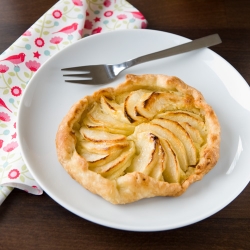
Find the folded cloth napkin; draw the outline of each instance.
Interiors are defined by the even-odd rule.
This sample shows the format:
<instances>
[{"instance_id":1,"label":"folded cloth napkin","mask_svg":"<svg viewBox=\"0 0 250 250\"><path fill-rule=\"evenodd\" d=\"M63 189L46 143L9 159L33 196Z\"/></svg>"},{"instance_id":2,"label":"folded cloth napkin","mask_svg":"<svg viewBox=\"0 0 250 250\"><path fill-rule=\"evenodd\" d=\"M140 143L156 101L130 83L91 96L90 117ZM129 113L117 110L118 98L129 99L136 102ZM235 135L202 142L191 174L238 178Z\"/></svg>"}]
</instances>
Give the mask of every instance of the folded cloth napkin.
<instances>
[{"instance_id":1,"label":"folded cloth napkin","mask_svg":"<svg viewBox=\"0 0 250 250\"><path fill-rule=\"evenodd\" d=\"M4 200L13 188L19 188L33 194L42 194L43 190L39 186L29 172L22 158L19 146L17 141L16 122L20 99L30 79L44 62L64 48L81 38L94 34L121 29L129 29L146 28L147 22L142 14L130 4L124 0L60 0L36 22L0 56L0 205Z\"/></svg>"}]
</instances>

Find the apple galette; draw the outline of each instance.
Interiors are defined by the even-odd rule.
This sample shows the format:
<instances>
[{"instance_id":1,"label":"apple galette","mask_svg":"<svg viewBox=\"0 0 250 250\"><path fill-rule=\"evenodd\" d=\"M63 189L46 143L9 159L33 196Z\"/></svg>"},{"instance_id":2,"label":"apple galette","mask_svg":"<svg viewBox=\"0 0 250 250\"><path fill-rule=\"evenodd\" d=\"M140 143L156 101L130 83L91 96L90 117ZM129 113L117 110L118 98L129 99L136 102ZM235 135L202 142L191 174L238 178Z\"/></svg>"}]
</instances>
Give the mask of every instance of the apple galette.
<instances>
[{"instance_id":1,"label":"apple galette","mask_svg":"<svg viewBox=\"0 0 250 250\"><path fill-rule=\"evenodd\" d=\"M215 166L219 157L220 135L220 127L217 117L213 110L205 101L201 93L176 77L146 74L147 75L126 75L126 81L115 88L105 88L96 92L91 96L86 96L75 104L73 106L60 124L56 137L56 146L59 161L69 174L85 188L114 204L123 204L133 202L143 198L158 196L179 196L188 188L190 184L200 179Z\"/></svg>"}]
</instances>

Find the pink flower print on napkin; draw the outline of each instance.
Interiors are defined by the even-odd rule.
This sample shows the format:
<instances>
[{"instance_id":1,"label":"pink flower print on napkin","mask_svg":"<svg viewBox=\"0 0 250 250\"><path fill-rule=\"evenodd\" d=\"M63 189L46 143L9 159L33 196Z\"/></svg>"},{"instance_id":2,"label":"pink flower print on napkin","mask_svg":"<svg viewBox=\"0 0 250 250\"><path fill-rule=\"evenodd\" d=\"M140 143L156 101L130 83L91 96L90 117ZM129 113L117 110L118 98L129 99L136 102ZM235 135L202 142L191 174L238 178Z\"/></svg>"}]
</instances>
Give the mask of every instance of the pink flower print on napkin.
<instances>
[{"instance_id":1,"label":"pink flower print on napkin","mask_svg":"<svg viewBox=\"0 0 250 250\"><path fill-rule=\"evenodd\" d=\"M35 45L38 47L43 47L45 43L43 39L40 37L38 38L36 38L35 41Z\"/></svg>"},{"instance_id":2,"label":"pink flower print on napkin","mask_svg":"<svg viewBox=\"0 0 250 250\"><path fill-rule=\"evenodd\" d=\"M141 24L141 28L144 29L148 28L147 27L147 23L146 22L142 22Z\"/></svg>"},{"instance_id":3,"label":"pink flower print on napkin","mask_svg":"<svg viewBox=\"0 0 250 250\"><path fill-rule=\"evenodd\" d=\"M92 34L96 34L101 32L102 30L102 28L100 27L98 27L92 31Z\"/></svg>"},{"instance_id":4,"label":"pink flower print on napkin","mask_svg":"<svg viewBox=\"0 0 250 250\"><path fill-rule=\"evenodd\" d=\"M11 120L9 115L8 114L4 112L0 112L0 121L9 122Z\"/></svg>"},{"instance_id":5,"label":"pink flower print on napkin","mask_svg":"<svg viewBox=\"0 0 250 250\"><path fill-rule=\"evenodd\" d=\"M72 0L73 4L77 6L83 6L83 5L82 1L78 0Z\"/></svg>"},{"instance_id":6,"label":"pink flower print on napkin","mask_svg":"<svg viewBox=\"0 0 250 250\"><path fill-rule=\"evenodd\" d=\"M37 71L41 64L35 61L29 60L31 61L26 62L25 64L30 70L34 72Z\"/></svg>"},{"instance_id":7,"label":"pink flower print on napkin","mask_svg":"<svg viewBox=\"0 0 250 250\"><path fill-rule=\"evenodd\" d=\"M111 1L109 0L105 0L103 4L105 7L109 7L111 5Z\"/></svg>"},{"instance_id":8,"label":"pink flower print on napkin","mask_svg":"<svg viewBox=\"0 0 250 250\"><path fill-rule=\"evenodd\" d=\"M120 20L126 19L128 17L124 14L121 14L116 17Z\"/></svg>"},{"instance_id":9,"label":"pink flower print on napkin","mask_svg":"<svg viewBox=\"0 0 250 250\"><path fill-rule=\"evenodd\" d=\"M9 67L5 65L0 65L0 73L6 73L9 69Z\"/></svg>"},{"instance_id":10,"label":"pink flower print on napkin","mask_svg":"<svg viewBox=\"0 0 250 250\"><path fill-rule=\"evenodd\" d=\"M11 94L14 96L20 96L22 93L22 89L20 87L16 86L15 86L11 88Z\"/></svg>"},{"instance_id":11,"label":"pink flower print on napkin","mask_svg":"<svg viewBox=\"0 0 250 250\"><path fill-rule=\"evenodd\" d=\"M145 20L145 17L139 12L131 11L133 12L131 12L134 17L138 19Z\"/></svg>"},{"instance_id":12,"label":"pink flower print on napkin","mask_svg":"<svg viewBox=\"0 0 250 250\"><path fill-rule=\"evenodd\" d=\"M58 36L55 37L54 37L49 41L54 44L58 44L64 39Z\"/></svg>"},{"instance_id":13,"label":"pink flower print on napkin","mask_svg":"<svg viewBox=\"0 0 250 250\"><path fill-rule=\"evenodd\" d=\"M24 36L31 36L31 32L28 30L26 31L21 35Z\"/></svg>"},{"instance_id":14,"label":"pink flower print on napkin","mask_svg":"<svg viewBox=\"0 0 250 250\"><path fill-rule=\"evenodd\" d=\"M3 148L4 151L6 152L10 152L14 150L14 149L18 147L18 143L14 141L15 142L12 142L8 144L4 147Z\"/></svg>"},{"instance_id":15,"label":"pink flower print on napkin","mask_svg":"<svg viewBox=\"0 0 250 250\"><path fill-rule=\"evenodd\" d=\"M53 37L50 41L50 43L55 44L57 49L60 50L59 45L63 40L63 38L58 36ZM52 47L55 48L54 46L49 47L52 48Z\"/></svg>"},{"instance_id":16,"label":"pink flower print on napkin","mask_svg":"<svg viewBox=\"0 0 250 250\"><path fill-rule=\"evenodd\" d=\"M52 13L53 17L57 19L60 19L62 16L62 12L59 10L54 10Z\"/></svg>"},{"instance_id":17,"label":"pink flower print on napkin","mask_svg":"<svg viewBox=\"0 0 250 250\"><path fill-rule=\"evenodd\" d=\"M105 17L109 17L113 15L113 11L106 11L104 14Z\"/></svg>"},{"instance_id":18,"label":"pink flower print on napkin","mask_svg":"<svg viewBox=\"0 0 250 250\"><path fill-rule=\"evenodd\" d=\"M20 175L20 173L18 169L13 169L9 172L8 177L11 179L17 179Z\"/></svg>"},{"instance_id":19,"label":"pink flower print on napkin","mask_svg":"<svg viewBox=\"0 0 250 250\"><path fill-rule=\"evenodd\" d=\"M85 22L84 28L87 29L92 29L93 25L93 23L91 21L87 20Z\"/></svg>"},{"instance_id":20,"label":"pink flower print on napkin","mask_svg":"<svg viewBox=\"0 0 250 250\"><path fill-rule=\"evenodd\" d=\"M81 29L77 31L79 32L77 33L79 33L82 38L84 30L85 29Z\"/></svg>"}]
</instances>

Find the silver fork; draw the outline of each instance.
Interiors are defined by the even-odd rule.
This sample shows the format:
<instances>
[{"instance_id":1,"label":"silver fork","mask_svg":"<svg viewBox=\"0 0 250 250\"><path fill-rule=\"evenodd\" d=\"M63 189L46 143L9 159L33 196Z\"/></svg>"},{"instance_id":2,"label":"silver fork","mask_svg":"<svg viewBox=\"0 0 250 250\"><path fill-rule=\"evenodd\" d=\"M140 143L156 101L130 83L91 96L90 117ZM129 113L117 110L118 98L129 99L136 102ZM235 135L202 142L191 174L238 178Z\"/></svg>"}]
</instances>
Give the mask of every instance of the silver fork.
<instances>
[{"instance_id":1,"label":"silver fork","mask_svg":"<svg viewBox=\"0 0 250 250\"><path fill-rule=\"evenodd\" d=\"M190 42L167 49L132 59L122 63L114 64L91 65L68 68L64 68L60 70L67 71L77 71L81 74L68 74L62 75L68 77L77 77L82 78L79 80L64 80L67 82L83 84L93 84L91 85L106 84L112 82L119 74L121 72L126 69L136 65L150 61L167 57L187 52L202 48L213 46L218 44L222 42L218 34L215 34L194 40Z\"/></svg>"}]
</instances>

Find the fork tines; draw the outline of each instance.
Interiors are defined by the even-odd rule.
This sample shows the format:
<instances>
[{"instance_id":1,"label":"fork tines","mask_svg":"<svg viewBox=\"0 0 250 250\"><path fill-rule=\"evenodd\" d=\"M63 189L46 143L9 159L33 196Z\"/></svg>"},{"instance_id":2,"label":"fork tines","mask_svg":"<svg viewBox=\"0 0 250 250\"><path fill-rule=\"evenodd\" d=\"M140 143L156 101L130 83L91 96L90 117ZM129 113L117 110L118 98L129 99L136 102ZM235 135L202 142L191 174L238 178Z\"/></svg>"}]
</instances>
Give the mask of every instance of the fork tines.
<instances>
[{"instance_id":1,"label":"fork tines","mask_svg":"<svg viewBox=\"0 0 250 250\"><path fill-rule=\"evenodd\" d=\"M60 70L65 71L81 71L81 72L83 71L86 72L84 71L89 72L90 71L90 67L86 66L79 66L77 67L63 68Z\"/></svg>"}]
</instances>

